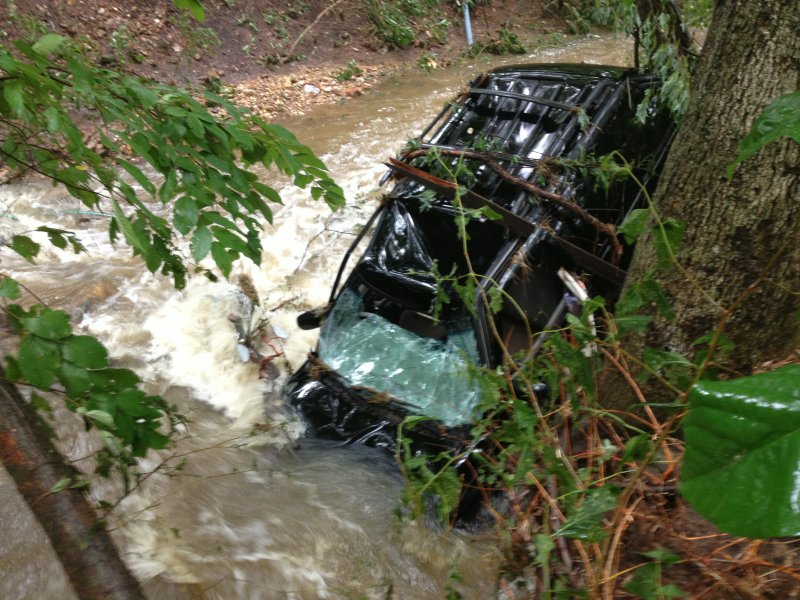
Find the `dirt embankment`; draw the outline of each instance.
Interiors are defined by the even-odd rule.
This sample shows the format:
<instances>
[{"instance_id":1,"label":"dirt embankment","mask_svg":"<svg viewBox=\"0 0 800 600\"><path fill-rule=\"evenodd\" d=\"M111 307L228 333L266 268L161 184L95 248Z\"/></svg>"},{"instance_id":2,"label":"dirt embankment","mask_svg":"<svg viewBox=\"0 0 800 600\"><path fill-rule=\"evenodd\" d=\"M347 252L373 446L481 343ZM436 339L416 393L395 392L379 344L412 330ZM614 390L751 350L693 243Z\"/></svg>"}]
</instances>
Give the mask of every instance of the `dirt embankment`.
<instances>
[{"instance_id":1,"label":"dirt embankment","mask_svg":"<svg viewBox=\"0 0 800 600\"><path fill-rule=\"evenodd\" d=\"M200 24L166 0L16 0L0 3L0 44L19 36L37 37L50 30L81 40L101 64L125 69L161 81L186 85L206 84L230 90L236 100L270 119L285 114L302 114L315 105L339 101L366 92L382 75L400 67L437 69L463 57L467 48L461 8L448 1L424 15L408 16L415 39L403 47L399 31L381 31L369 17L372 1L356 0L205 0L206 20ZM526 48L541 44L566 29L562 20L545 9L546 2L526 0L490 0L474 8L470 19L477 44L488 44L504 30L515 34ZM420 0L414 7L428 4Z\"/></svg>"}]
</instances>

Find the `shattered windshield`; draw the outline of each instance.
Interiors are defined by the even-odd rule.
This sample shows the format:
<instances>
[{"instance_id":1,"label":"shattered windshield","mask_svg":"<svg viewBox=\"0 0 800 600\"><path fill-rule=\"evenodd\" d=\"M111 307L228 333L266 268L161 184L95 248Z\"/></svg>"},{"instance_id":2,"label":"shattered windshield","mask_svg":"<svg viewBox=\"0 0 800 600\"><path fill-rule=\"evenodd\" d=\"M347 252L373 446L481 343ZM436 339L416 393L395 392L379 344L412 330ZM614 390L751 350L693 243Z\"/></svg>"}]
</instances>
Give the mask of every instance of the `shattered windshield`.
<instances>
[{"instance_id":1,"label":"shattered windshield","mask_svg":"<svg viewBox=\"0 0 800 600\"><path fill-rule=\"evenodd\" d=\"M478 349L470 321L449 325L445 341L417 335L376 314L365 312L362 298L351 289L345 289L338 298L335 306L322 327L318 351L321 359L353 385L370 387L380 392L385 392L412 406L414 413L433 417L449 427L472 422L474 409L480 398L481 386L471 366L478 363Z\"/></svg>"}]
</instances>

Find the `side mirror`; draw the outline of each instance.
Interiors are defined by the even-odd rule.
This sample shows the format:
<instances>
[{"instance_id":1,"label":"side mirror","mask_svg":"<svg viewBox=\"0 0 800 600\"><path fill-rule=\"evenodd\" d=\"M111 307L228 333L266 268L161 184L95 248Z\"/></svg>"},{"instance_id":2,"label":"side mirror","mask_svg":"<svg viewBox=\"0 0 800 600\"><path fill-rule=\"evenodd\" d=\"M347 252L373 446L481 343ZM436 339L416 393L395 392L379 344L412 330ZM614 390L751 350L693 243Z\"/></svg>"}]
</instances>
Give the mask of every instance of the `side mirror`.
<instances>
[{"instance_id":1,"label":"side mirror","mask_svg":"<svg viewBox=\"0 0 800 600\"><path fill-rule=\"evenodd\" d=\"M331 308L331 304L330 304L301 313L297 318L297 324L300 329L307 330L312 330L320 327Z\"/></svg>"}]
</instances>

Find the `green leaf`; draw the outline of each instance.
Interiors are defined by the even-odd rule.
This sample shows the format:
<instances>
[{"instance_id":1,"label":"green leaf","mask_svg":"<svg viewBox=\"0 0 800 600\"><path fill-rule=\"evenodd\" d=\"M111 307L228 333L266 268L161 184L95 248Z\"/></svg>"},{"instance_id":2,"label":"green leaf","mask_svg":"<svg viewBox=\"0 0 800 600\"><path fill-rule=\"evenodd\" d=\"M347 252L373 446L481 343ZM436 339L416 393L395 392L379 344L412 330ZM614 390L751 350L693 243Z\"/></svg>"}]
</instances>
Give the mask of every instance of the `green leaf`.
<instances>
[{"instance_id":1,"label":"green leaf","mask_svg":"<svg viewBox=\"0 0 800 600\"><path fill-rule=\"evenodd\" d=\"M629 581L622 586L624 590L643 600L665 600L669 598L681 598L685 596L684 592L674 584L661 585L662 566L657 562L646 564L638 568Z\"/></svg>"},{"instance_id":2,"label":"green leaf","mask_svg":"<svg viewBox=\"0 0 800 600\"><path fill-rule=\"evenodd\" d=\"M66 37L53 33L48 33L40 37L33 46L33 50L37 53L43 55L48 55L60 48L66 40Z\"/></svg>"},{"instance_id":3,"label":"green leaf","mask_svg":"<svg viewBox=\"0 0 800 600\"><path fill-rule=\"evenodd\" d=\"M49 491L52 493L57 493L64 490L68 488L72 482L71 477L65 476L58 481Z\"/></svg>"},{"instance_id":4,"label":"green leaf","mask_svg":"<svg viewBox=\"0 0 800 600\"><path fill-rule=\"evenodd\" d=\"M115 429L115 424L112 415L105 411L101 410L90 410L84 413L84 414L93 421L98 424L109 430Z\"/></svg>"},{"instance_id":5,"label":"green leaf","mask_svg":"<svg viewBox=\"0 0 800 600\"><path fill-rule=\"evenodd\" d=\"M197 204L192 198L184 197L176 201L174 206L173 221L175 227L180 233L184 235L188 234L197 223L199 213Z\"/></svg>"},{"instance_id":6,"label":"green leaf","mask_svg":"<svg viewBox=\"0 0 800 600\"><path fill-rule=\"evenodd\" d=\"M24 328L39 337L52 340L60 340L70 335L72 331L69 322L69 317L65 312L49 309L43 309L40 313L20 319Z\"/></svg>"},{"instance_id":7,"label":"green leaf","mask_svg":"<svg viewBox=\"0 0 800 600\"><path fill-rule=\"evenodd\" d=\"M200 262L209 253L213 239L213 235L209 229L205 227L198 227L195 231L190 244L192 256L196 262Z\"/></svg>"},{"instance_id":8,"label":"green leaf","mask_svg":"<svg viewBox=\"0 0 800 600\"><path fill-rule=\"evenodd\" d=\"M606 535L602 520L603 515L617 506L617 497L618 493L612 486L606 486L599 488L595 488L587 492L583 502L569 517L556 533L558 536L593 542L601 541Z\"/></svg>"},{"instance_id":9,"label":"green leaf","mask_svg":"<svg viewBox=\"0 0 800 600\"><path fill-rule=\"evenodd\" d=\"M141 457L145 455L148 449L160 450L166 447L170 439L167 435L162 434L156 431L146 429L137 431L137 435L132 447L132 452L134 456Z\"/></svg>"},{"instance_id":10,"label":"green leaf","mask_svg":"<svg viewBox=\"0 0 800 600\"><path fill-rule=\"evenodd\" d=\"M8 277L4 277L0 282L0 297L8 298L11 300L15 300L19 298L21 293L17 281Z\"/></svg>"},{"instance_id":11,"label":"green leaf","mask_svg":"<svg viewBox=\"0 0 800 600\"><path fill-rule=\"evenodd\" d=\"M165 203L172 199L175 195L177 188L177 178L175 170L169 170L166 175L163 183L159 191L159 197L162 202Z\"/></svg>"},{"instance_id":12,"label":"green leaf","mask_svg":"<svg viewBox=\"0 0 800 600\"><path fill-rule=\"evenodd\" d=\"M28 334L22 341L20 345L18 366L22 375L26 381L39 388L46 389L52 385L57 371L60 365L60 353L56 344Z\"/></svg>"},{"instance_id":13,"label":"green leaf","mask_svg":"<svg viewBox=\"0 0 800 600\"><path fill-rule=\"evenodd\" d=\"M62 356L65 360L74 364L79 367L95 369L105 368L108 364L108 354L106 348L95 338L90 336L74 335L65 340L62 346Z\"/></svg>"},{"instance_id":14,"label":"green leaf","mask_svg":"<svg viewBox=\"0 0 800 600\"><path fill-rule=\"evenodd\" d=\"M201 22L204 20L204 8L199 0L173 0L176 6L181 9L188 9L194 18Z\"/></svg>"},{"instance_id":15,"label":"green leaf","mask_svg":"<svg viewBox=\"0 0 800 600\"><path fill-rule=\"evenodd\" d=\"M657 225L653 227L655 248L658 260L658 266L662 269L666 269L670 267L673 261L675 252L682 240L686 225L678 220L670 218L663 221L661 228Z\"/></svg>"},{"instance_id":16,"label":"green leaf","mask_svg":"<svg viewBox=\"0 0 800 600\"><path fill-rule=\"evenodd\" d=\"M3 89L3 93L6 100L13 113L20 117L23 117L27 111L25 107L25 100L23 91L22 82L16 79L12 79L5 82Z\"/></svg>"},{"instance_id":17,"label":"green leaf","mask_svg":"<svg viewBox=\"0 0 800 600\"><path fill-rule=\"evenodd\" d=\"M127 242L142 255L146 255L149 245L148 243L134 226L132 222L125 216L121 208L115 199L112 204L115 219Z\"/></svg>"},{"instance_id":18,"label":"green leaf","mask_svg":"<svg viewBox=\"0 0 800 600\"><path fill-rule=\"evenodd\" d=\"M680 562L683 559L678 555L664 548L655 548L657 549L639 553L644 556L663 563L672 564Z\"/></svg>"},{"instance_id":19,"label":"green leaf","mask_svg":"<svg viewBox=\"0 0 800 600\"><path fill-rule=\"evenodd\" d=\"M722 530L733 535L757 538L800 535L800 485L796 476L800 469L800 365L789 365L767 373L726 381L702 381L692 388L689 395L689 410L684 422L686 451L683 462L681 492L695 509Z\"/></svg>"},{"instance_id":20,"label":"green leaf","mask_svg":"<svg viewBox=\"0 0 800 600\"><path fill-rule=\"evenodd\" d=\"M34 263L33 259L37 256L40 249L40 245L32 240L28 237L23 235L14 235L8 247L24 258L29 262Z\"/></svg>"},{"instance_id":21,"label":"green leaf","mask_svg":"<svg viewBox=\"0 0 800 600\"><path fill-rule=\"evenodd\" d=\"M223 244L215 241L211 245L211 255L218 267L226 278L229 276L232 268L233 259Z\"/></svg>"},{"instance_id":22,"label":"green leaf","mask_svg":"<svg viewBox=\"0 0 800 600\"><path fill-rule=\"evenodd\" d=\"M549 562L551 553L555 548L555 543L549 535L539 533L534 536L533 542L536 549L536 554L534 560L534 564L540 567L547 565Z\"/></svg>"},{"instance_id":23,"label":"green leaf","mask_svg":"<svg viewBox=\"0 0 800 600\"><path fill-rule=\"evenodd\" d=\"M657 373L676 368L683 370L694 369L694 364L683 356L675 352L658 350L658 349L648 347L644 350L643 359L645 366L650 369L642 371L643 378L639 380L646 381L650 372Z\"/></svg>"},{"instance_id":24,"label":"green leaf","mask_svg":"<svg viewBox=\"0 0 800 600\"><path fill-rule=\"evenodd\" d=\"M118 408L130 416L139 418L146 417L158 419L161 413L148 405L147 402L148 398L144 392L136 388L132 388L117 395L116 400L116 404Z\"/></svg>"},{"instance_id":25,"label":"green leaf","mask_svg":"<svg viewBox=\"0 0 800 600\"><path fill-rule=\"evenodd\" d=\"M61 127L61 112L56 108L51 106L44 110L44 115L47 121L47 128L49 132L53 133L58 131Z\"/></svg>"},{"instance_id":26,"label":"green leaf","mask_svg":"<svg viewBox=\"0 0 800 600\"><path fill-rule=\"evenodd\" d=\"M156 188L152 181L137 167L131 163L116 156L115 160L119 166L120 166L130 175L134 178L145 191L152 195L156 195Z\"/></svg>"},{"instance_id":27,"label":"green leaf","mask_svg":"<svg viewBox=\"0 0 800 600\"><path fill-rule=\"evenodd\" d=\"M626 316L618 316L613 319L620 333L631 332L645 332L652 318L652 317L645 315L630 315Z\"/></svg>"},{"instance_id":28,"label":"green leaf","mask_svg":"<svg viewBox=\"0 0 800 600\"><path fill-rule=\"evenodd\" d=\"M789 137L800 144L800 90L782 96L769 105L764 111L754 122L750 131L740 144L739 153L735 160L727 168L727 178L731 179L736 168L743 162L755 154L765 146L783 136Z\"/></svg>"},{"instance_id":29,"label":"green leaf","mask_svg":"<svg viewBox=\"0 0 800 600\"><path fill-rule=\"evenodd\" d=\"M653 445L650 436L644 434L640 434L633 437L627 441L621 460L624 463L632 461L640 460L646 456L651 450Z\"/></svg>"},{"instance_id":30,"label":"green leaf","mask_svg":"<svg viewBox=\"0 0 800 600\"><path fill-rule=\"evenodd\" d=\"M100 370L96 370L88 372L92 384L101 389L120 390L134 386L140 382L139 377L133 372L127 369L105 368Z\"/></svg>"},{"instance_id":31,"label":"green leaf","mask_svg":"<svg viewBox=\"0 0 800 600\"><path fill-rule=\"evenodd\" d=\"M625 220L618 228L619 233L623 234L626 243L631 244L636 241L641 234L645 231L650 213L649 209L634 209Z\"/></svg>"},{"instance_id":32,"label":"green leaf","mask_svg":"<svg viewBox=\"0 0 800 600\"><path fill-rule=\"evenodd\" d=\"M62 363L57 373L58 379L64 387L69 398L76 399L89 391L92 386L92 381L90 377L89 372L70 363Z\"/></svg>"}]
</instances>

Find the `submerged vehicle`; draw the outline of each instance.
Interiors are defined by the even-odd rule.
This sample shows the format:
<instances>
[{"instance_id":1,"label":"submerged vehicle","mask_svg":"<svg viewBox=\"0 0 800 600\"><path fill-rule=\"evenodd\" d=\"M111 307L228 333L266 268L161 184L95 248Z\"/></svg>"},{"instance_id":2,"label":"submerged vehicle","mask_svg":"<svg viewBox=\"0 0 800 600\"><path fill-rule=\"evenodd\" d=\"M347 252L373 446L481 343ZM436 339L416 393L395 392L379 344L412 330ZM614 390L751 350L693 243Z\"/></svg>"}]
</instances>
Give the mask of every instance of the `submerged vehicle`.
<instances>
[{"instance_id":1,"label":"submerged vehicle","mask_svg":"<svg viewBox=\"0 0 800 600\"><path fill-rule=\"evenodd\" d=\"M476 371L481 367L495 368L510 356L524 357L536 352L545 332L560 327L582 287L612 304L621 289L631 248L619 241L614 230L633 209L644 207L644 189L652 190L674 131L669 117L650 106L642 124L635 119L637 108L658 80L621 67L547 64L503 67L477 77L465 92L443 110L398 159L390 159L383 184L392 183L380 205L345 256L326 308L300 315L298 322L305 329L322 325L317 348L290 380L289 398L307 420L311 435L395 449L399 425L411 415L427 416L406 433L422 449L435 452L463 447L484 391ZM615 150L633 166L639 185L630 179L600 185L593 163ZM367 236L366 249L343 280L350 256ZM470 286L468 273L478 275Z\"/></svg>"}]
</instances>

